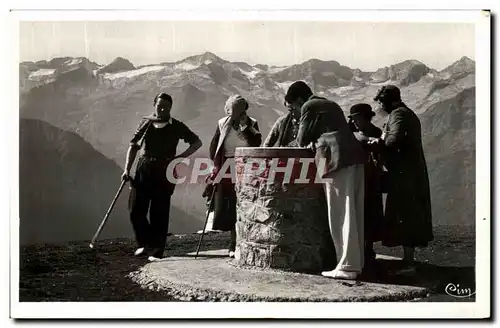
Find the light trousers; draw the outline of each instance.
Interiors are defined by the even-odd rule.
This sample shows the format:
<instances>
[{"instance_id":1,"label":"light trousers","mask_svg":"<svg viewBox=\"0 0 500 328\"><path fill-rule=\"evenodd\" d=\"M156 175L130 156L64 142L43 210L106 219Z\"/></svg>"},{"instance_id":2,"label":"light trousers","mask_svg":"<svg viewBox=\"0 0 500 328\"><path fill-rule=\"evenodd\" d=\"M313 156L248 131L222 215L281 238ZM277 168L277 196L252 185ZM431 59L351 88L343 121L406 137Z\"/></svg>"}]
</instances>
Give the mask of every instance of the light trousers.
<instances>
[{"instance_id":1,"label":"light trousers","mask_svg":"<svg viewBox=\"0 0 500 328\"><path fill-rule=\"evenodd\" d=\"M336 270L350 271L360 273L364 265L364 165L352 165L328 175L327 179L332 179L324 184L328 210L329 225L337 256L337 263Z\"/></svg>"}]
</instances>

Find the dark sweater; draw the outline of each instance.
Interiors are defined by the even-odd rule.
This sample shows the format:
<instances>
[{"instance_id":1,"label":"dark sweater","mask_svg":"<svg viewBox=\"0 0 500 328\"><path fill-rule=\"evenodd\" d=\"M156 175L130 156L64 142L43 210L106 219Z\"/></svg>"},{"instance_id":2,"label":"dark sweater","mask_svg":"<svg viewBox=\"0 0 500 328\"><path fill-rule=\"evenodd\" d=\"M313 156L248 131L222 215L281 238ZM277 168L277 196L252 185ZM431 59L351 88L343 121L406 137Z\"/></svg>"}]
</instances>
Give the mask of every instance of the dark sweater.
<instances>
[{"instance_id":1,"label":"dark sweater","mask_svg":"<svg viewBox=\"0 0 500 328\"><path fill-rule=\"evenodd\" d=\"M146 134L144 140L144 155L150 157L161 159L170 159L176 156L177 148L178 144L181 139L190 145L198 141L199 137L193 132L183 123L173 118L172 118L170 123L161 128L155 128L149 120L145 119L140 123L138 128L130 142L132 144L139 146L138 143L145 132Z\"/></svg>"}]
</instances>

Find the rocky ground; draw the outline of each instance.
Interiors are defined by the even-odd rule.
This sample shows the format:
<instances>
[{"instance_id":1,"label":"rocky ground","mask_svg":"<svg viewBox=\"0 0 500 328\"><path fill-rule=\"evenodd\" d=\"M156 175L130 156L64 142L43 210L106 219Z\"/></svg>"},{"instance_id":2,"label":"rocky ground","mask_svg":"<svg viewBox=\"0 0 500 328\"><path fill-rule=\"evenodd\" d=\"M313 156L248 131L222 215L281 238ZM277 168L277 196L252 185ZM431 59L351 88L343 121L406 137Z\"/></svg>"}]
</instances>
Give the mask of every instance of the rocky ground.
<instances>
[{"instance_id":1,"label":"rocky ground","mask_svg":"<svg viewBox=\"0 0 500 328\"><path fill-rule=\"evenodd\" d=\"M21 302L26 301L179 301L176 297L166 292L143 289L131 281L126 275L145 264L145 259L131 256L134 250L134 243L129 238L99 241L95 250L90 249L87 242L78 242L63 244L25 246L20 248L20 275L19 298ZM474 297L464 299L451 297L445 293L445 286L450 283L458 284L474 289L475 281L475 229L462 226L458 227L445 226L435 228L435 240L427 249L417 252L417 276L367 277L368 280L395 284L410 284L428 287L432 292L428 297L414 301L474 301ZM199 235L178 235L169 237L168 255L179 256L195 251ZM228 233L208 235L204 240L203 249L218 249L226 247L229 239ZM377 253L395 256L402 256L401 250L387 248L377 245L376 249Z\"/></svg>"}]
</instances>

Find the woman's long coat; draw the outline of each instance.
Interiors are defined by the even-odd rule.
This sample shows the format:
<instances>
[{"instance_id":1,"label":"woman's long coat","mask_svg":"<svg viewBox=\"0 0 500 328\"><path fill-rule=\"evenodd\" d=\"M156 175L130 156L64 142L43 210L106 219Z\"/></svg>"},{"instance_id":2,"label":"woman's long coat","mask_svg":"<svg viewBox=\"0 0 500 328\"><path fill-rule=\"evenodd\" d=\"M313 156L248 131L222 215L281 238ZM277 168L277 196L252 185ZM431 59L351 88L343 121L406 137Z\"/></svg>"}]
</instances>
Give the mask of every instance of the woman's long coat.
<instances>
[{"instance_id":1,"label":"woman's long coat","mask_svg":"<svg viewBox=\"0 0 500 328\"><path fill-rule=\"evenodd\" d=\"M236 222L236 193L234 188L234 184L230 183L230 179L222 179L220 183L215 186L214 203L213 207L214 217L213 229L216 230L228 231L233 229ZM224 162L223 151L224 141L232 127L229 124L229 115L218 121L218 125L210 145L210 157L215 166L216 172L220 169ZM247 143L248 147L259 147L262 141L262 137L256 120L248 116L248 125L242 132Z\"/></svg>"},{"instance_id":2,"label":"woman's long coat","mask_svg":"<svg viewBox=\"0 0 500 328\"><path fill-rule=\"evenodd\" d=\"M429 181L427 167L422 144L420 121L415 113L402 104L390 113L388 121L385 127L384 148L385 165L388 171L388 190L385 212L385 219L386 229L383 244L387 246L400 246L419 247L427 246L429 241L433 241L431 202Z\"/></svg>"}]
</instances>

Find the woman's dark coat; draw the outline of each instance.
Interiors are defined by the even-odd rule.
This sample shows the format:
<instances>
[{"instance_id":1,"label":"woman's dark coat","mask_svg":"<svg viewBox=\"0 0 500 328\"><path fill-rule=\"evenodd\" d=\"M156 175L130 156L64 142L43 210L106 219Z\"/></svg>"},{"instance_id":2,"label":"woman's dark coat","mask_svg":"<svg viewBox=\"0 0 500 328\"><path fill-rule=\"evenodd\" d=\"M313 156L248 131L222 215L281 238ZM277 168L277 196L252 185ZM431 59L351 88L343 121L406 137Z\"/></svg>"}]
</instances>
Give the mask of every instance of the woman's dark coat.
<instances>
[{"instance_id":1,"label":"woman's dark coat","mask_svg":"<svg viewBox=\"0 0 500 328\"><path fill-rule=\"evenodd\" d=\"M429 241L433 241L431 202L429 181L427 168L422 144L421 131L421 125L418 117L413 111L402 104L391 112L385 128L385 136L383 145L385 164L388 171L388 192L385 211L385 219L386 229L383 244L387 246L396 246L400 245L412 247L427 246Z\"/></svg>"}]
</instances>

